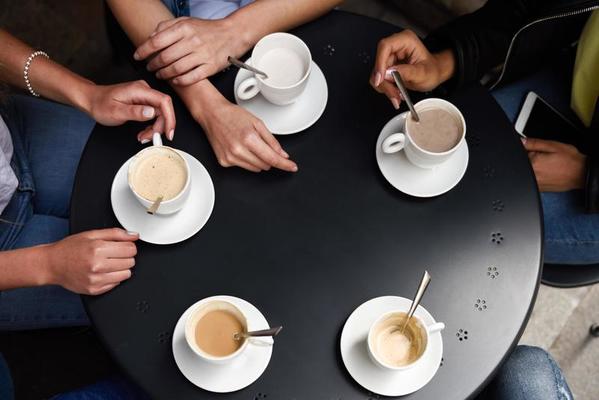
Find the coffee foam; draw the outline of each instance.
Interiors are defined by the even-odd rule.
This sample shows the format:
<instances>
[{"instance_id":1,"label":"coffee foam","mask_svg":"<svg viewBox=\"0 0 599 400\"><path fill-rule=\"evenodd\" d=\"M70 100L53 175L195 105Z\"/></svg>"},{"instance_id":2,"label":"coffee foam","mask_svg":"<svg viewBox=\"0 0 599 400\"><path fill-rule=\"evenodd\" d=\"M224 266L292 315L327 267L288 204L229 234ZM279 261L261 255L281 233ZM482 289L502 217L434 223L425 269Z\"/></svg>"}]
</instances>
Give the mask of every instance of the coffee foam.
<instances>
[{"instance_id":1,"label":"coffee foam","mask_svg":"<svg viewBox=\"0 0 599 400\"><path fill-rule=\"evenodd\" d=\"M163 201L167 201L174 198L182 192L187 182L188 176L185 162L180 155L170 148L164 147L151 147L141 153L135 161L134 167L130 174L129 179L133 190L139 195L149 201L155 201L159 196L163 196Z\"/></svg>"}]
</instances>

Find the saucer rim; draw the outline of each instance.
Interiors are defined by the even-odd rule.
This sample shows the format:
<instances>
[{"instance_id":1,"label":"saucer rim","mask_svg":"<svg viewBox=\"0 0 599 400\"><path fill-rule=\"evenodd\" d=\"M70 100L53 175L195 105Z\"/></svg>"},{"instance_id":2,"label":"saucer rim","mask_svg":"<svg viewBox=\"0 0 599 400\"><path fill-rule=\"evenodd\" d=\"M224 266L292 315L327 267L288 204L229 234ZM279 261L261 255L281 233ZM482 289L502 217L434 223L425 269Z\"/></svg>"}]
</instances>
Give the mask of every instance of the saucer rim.
<instances>
[{"instance_id":1,"label":"saucer rim","mask_svg":"<svg viewBox=\"0 0 599 400\"><path fill-rule=\"evenodd\" d=\"M210 219L214 210L216 199L214 183L210 174L204 165L196 158L192 155L180 149L173 149L188 161L191 176L193 177L193 170L198 167L197 174L205 173L209 180L210 184L210 208L206 218L199 223L185 235L173 239L163 240L149 240L143 237L143 233L139 232L140 236L140 240L151 244L165 246L180 243L189 239L195 235L202 229L203 229ZM127 228L118 214L116 210L118 206L115 205L115 201L117 188L117 180L123 173L125 176L123 185L128 187L127 178L126 178L128 166L135 156L135 154L122 164L117 171L112 182L110 196L111 208L116 219L123 228ZM207 186L200 186L191 184L189 196L195 190L199 192L205 190ZM180 212L186 207L190 207L190 202L186 201L182 209L176 213ZM143 215L144 218L152 218L154 217L144 214ZM161 218L168 218L168 215L161 216ZM137 199L133 197L136 203L139 203Z\"/></svg>"},{"instance_id":2,"label":"saucer rim","mask_svg":"<svg viewBox=\"0 0 599 400\"><path fill-rule=\"evenodd\" d=\"M309 122L301 125L301 127L281 132L271 132L273 135L284 136L300 133L308 129L318 122L324 113L327 107L329 98L328 83L324 73L317 63L313 60L311 60L311 65L312 71L308 80L307 88L312 77L316 70L322 76L324 83L323 105L317 114L313 119L309 119ZM253 98L246 100L242 100L237 96L236 89L238 85L236 83L240 75L240 74L251 73L248 71L240 69L235 76L233 87L233 93L236 104L241 107L250 112L243 104L250 102L255 98ZM281 106L270 103L266 100L270 107L277 108L283 108L291 106L293 104ZM252 57L250 57L243 62L247 63L250 61ZM259 92L256 96L262 96Z\"/></svg>"}]
</instances>

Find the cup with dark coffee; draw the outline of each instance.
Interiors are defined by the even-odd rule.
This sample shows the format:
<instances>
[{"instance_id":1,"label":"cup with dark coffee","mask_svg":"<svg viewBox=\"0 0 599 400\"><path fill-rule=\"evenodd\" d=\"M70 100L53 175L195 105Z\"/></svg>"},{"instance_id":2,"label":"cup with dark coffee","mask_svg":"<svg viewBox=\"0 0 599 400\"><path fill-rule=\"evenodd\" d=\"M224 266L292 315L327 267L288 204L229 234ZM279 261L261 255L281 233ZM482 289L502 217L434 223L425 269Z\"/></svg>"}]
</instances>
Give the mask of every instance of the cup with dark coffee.
<instances>
[{"instance_id":1,"label":"cup with dark coffee","mask_svg":"<svg viewBox=\"0 0 599 400\"><path fill-rule=\"evenodd\" d=\"M155 133L153 139L153 145L142 150L134 156L128 167L128 184L133 194L146 209L150 208L159 197L163 197L155 214L171 214L181 209L189 196L191 183L191 179L189 165L183 156L176 150L162 144L160 133Z\"/></svg>"},{"instance_id":2,"label":"cup with dark coffee","mask_svg":"<svg viewBox=\"0 0 599 400\"><path fill-rule=\"evenodd\" d=\"M370 328L367 340L368 352L373 362L382 368L395 371L409 369L419 364L429 347L430 335L445 329L444 323L438 322L428 326L418 316L414 315L407 321L407 311L399 310L386 313L379 317Z\"/></svg>"},{"instance_id":3,"label":"cup with dark coffee","mask_svg":"<svg viewBox=\"0 0 599 400\"><path fill-rule=\"evenodd\" d=\"M190 313L185 326L185 336L187 344L194 353L202 359L211 363L221 364L229 362L243 353L248 344L248 340L244 338L236 339L235 334L248 332L247 318L241 310L229 301L215 300L200 304Z\"/></svg>"},{"instance_id":4,"label":"cup with dark coffee","mask_svg":"<svg viewBox=\"0 0 599 400\"><path fill-rule=\"evenodd\" d=\"M396 153L403 150L408 160L418 167L431 169L448 160L465 141L466 125L462 114L454 105L447 101L435 98L429 98L415 104L415 109L418 114L419 121L413 118L410 112L406 112L405 123L403 132L391 134L383 141L382 148L385 153L389 154Z\"/></svg>"}]
</instances>

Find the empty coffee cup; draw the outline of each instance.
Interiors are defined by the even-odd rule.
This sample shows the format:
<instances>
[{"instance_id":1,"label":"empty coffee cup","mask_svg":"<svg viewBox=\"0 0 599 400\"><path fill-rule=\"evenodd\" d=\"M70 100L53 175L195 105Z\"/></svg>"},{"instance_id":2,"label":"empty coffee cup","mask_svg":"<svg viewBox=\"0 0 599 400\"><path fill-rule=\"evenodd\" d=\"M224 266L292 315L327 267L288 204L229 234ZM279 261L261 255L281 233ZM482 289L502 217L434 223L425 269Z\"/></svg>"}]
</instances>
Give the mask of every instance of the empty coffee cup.
<instances>
[{"instance_id":1,"label":"empty coffee cup","mask_svg":"<svg viewBox=\"0 0 599 400\"><path fill-rule=\"evenodd\" d=\"M185 323L185 339L191 350L200 358L211 363L222 364L229 362L239 356L246 349L248 342L246 338L235 339L235 333L246 333L248 329L247 318L241 310L230 302L221 300L212 300L198 304L190 313Z\"/></svg>"},{"instance_id":2,"label":"empty coffee cup","mask_svg":"<svg viewBox=\"0 0 599 400\"><path fill-rule=\"evenodd\" d=\"M153 145L138 152L130 162L128 170L128 183L132 192L145 209L149 209L161 196L162 199L155 214L169 214L179 211L183 206L189 196L191 184L191 179L189 165L182 155L176 150L162 144L160 133L154 133L153 140Z\"/></svg>"},{"instance_id":3,"label":"empty coffee cup","mask_svg":"<svg viewBox=\"0 0 599 400\"><path fill-rule=\"evenodd\" d=\"M413 119L410 112L406 113L403 132L391 134L382 143L383 152L389 154L395 153L403 150L408 160L413 164L422 168L433 168L447 161L465 141L466 125L462 114L454 105L447 101L435 98L429 98L416 103L415 109L419 117L419 121Z\"/></svg>"},{"instance_id":4,"label":"empty coffee cup","mask_svg":"<svg viewBox=\"0 0 599 400\"><path fill-rule=\"evenodd\" d=\"M263 38L257 43L252 52L251 65L267 74L267 79L258 73L240 83L236 91L238 98L242 100L248 100L260 93L270 102L277 105L287 105L296 101L303 92L307 84L311 69L311 54L309 49L303 41L294 35L279 32L268 35Z\"/></svg>"},{"instance_id":5,"label":"empty coffee cup","mask_svg":"<svg viewBox=\"0 0 599 400\"><path fill-rule=\"evenodd\" d=\"M419 317L414 314L406 324L407 311L399 310L386 313L379 317L371 326L368 335L367 341L368 353L375 364L382 368L395 371L412 368L420 363L429 349L430 335L442 330L446 327L441 321L428 326Z\"/></svg>"}]
</instances>

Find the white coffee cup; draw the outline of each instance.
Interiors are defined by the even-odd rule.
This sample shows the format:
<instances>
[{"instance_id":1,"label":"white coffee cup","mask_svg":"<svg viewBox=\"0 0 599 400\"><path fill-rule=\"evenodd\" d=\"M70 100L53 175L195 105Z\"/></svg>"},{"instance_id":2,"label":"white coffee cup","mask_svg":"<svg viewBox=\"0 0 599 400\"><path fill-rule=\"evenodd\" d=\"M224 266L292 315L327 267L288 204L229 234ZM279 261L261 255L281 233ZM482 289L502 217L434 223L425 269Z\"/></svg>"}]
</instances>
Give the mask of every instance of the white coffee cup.
<instances>
[{"instance_id":1,"label":"white coffee cup","mask_svg":"<svg viewBox=\"0 0 599 400\"><path fill-rule=\"evenodd\" d=\"M189 165L183 156L175 149L163 145L160 133L154 133L153 138L153 145L142 150L135 155L131 161L128 168L128 183L131 191L144 208L149 209L155 201L155 199L148 199L140 195L134 188L132 181L132 177L138 165L139 161L143 159L159 149L162 151L166 150L182 161L182 165L184 165L186 174L186 182L179 194L172 198L161 202L158 208L155 212L157 214L171 214L177 212L183 207L189 196L191 185L191 177Z\"/></svg>"},{"instance_id":2,"label":"white coffee cup","mask_svg":"<svg viewBox=\"0 0 599 400\"><path fill-rule=\"evenodd\" d=\"M392 365L384 361L378 353L374 344L377 328L386 321L395 317L401 318L401 315L406 315L409 310L395 310L381 315L370 327L367 339L367 343L368 353L372 361L381 368L389 370L398 371L410 369L422 363L422 361L430 350L430 336L435 333L439 332L445 328L445 324L442 322L437 322L427 326L421 318L414 314L411 318L415 320L414 322L420 326L423 337L424 344L424 348L417 358L410 363L402 366Z\"/></svg>"},{"instance_id":3,"label":"white coffee cup","mask_svg":"<svg viewBox=\"0 0 599 400\"><path fill-rule=\"evenodd\" d=\"M383 152L389 154L395 153L403 150L406 156L411 163L422 168L431 169L443 163L449 159L465 141L466 125L464 118L460 111L452 104L446 100L435 98L427 98L415 104L416 113L430 109L439 109L447 111L457 119L461 125L461 138L454 147L444 152L437 153L425 150L417 145L412 139L406 122L411 116L409 111L405 113L403 132L391 134L383 141L382 146Z\"/></svg>"},{"instance_id":4,"label":"white coffee cup","mask_svg":"<svg viewBox=\"0 0 599 400\"><path fill-rule=\"evenodd\" d=\"M243 312L236 306L228 301L220 300L211 300L198 303L188 316L185 325L185 338L188 345L195 355L204 360L213 364L225 364L240 356L247 348L249 341L245 338L239 348L234 352L226 356L219 357L209 354L199 347L196 341L195 334L195 330L198 323L203 316L212 311L222 310L232 314L236 317L243 326L244 332L248 332L248 325L247 318Z\"/></svg>"},{"instance_id":5,"label":"white coffee cup","mask_svg":"<svg viewBox=\"0 0 599 400\"><path fill-rule=\"evenodd\" d=\"M297 37L288 33L279 32L270 34L264 37L257 43L252 52L251 65L265 72L270 77L266 80L262 75L256 74L240 83L236 91L238 99L248 100L260 93L270 102L277 105L287 105L296 101L303 92L307 84L311 69L311 52L305 43Z\"/></svg>"}]
</instances>

